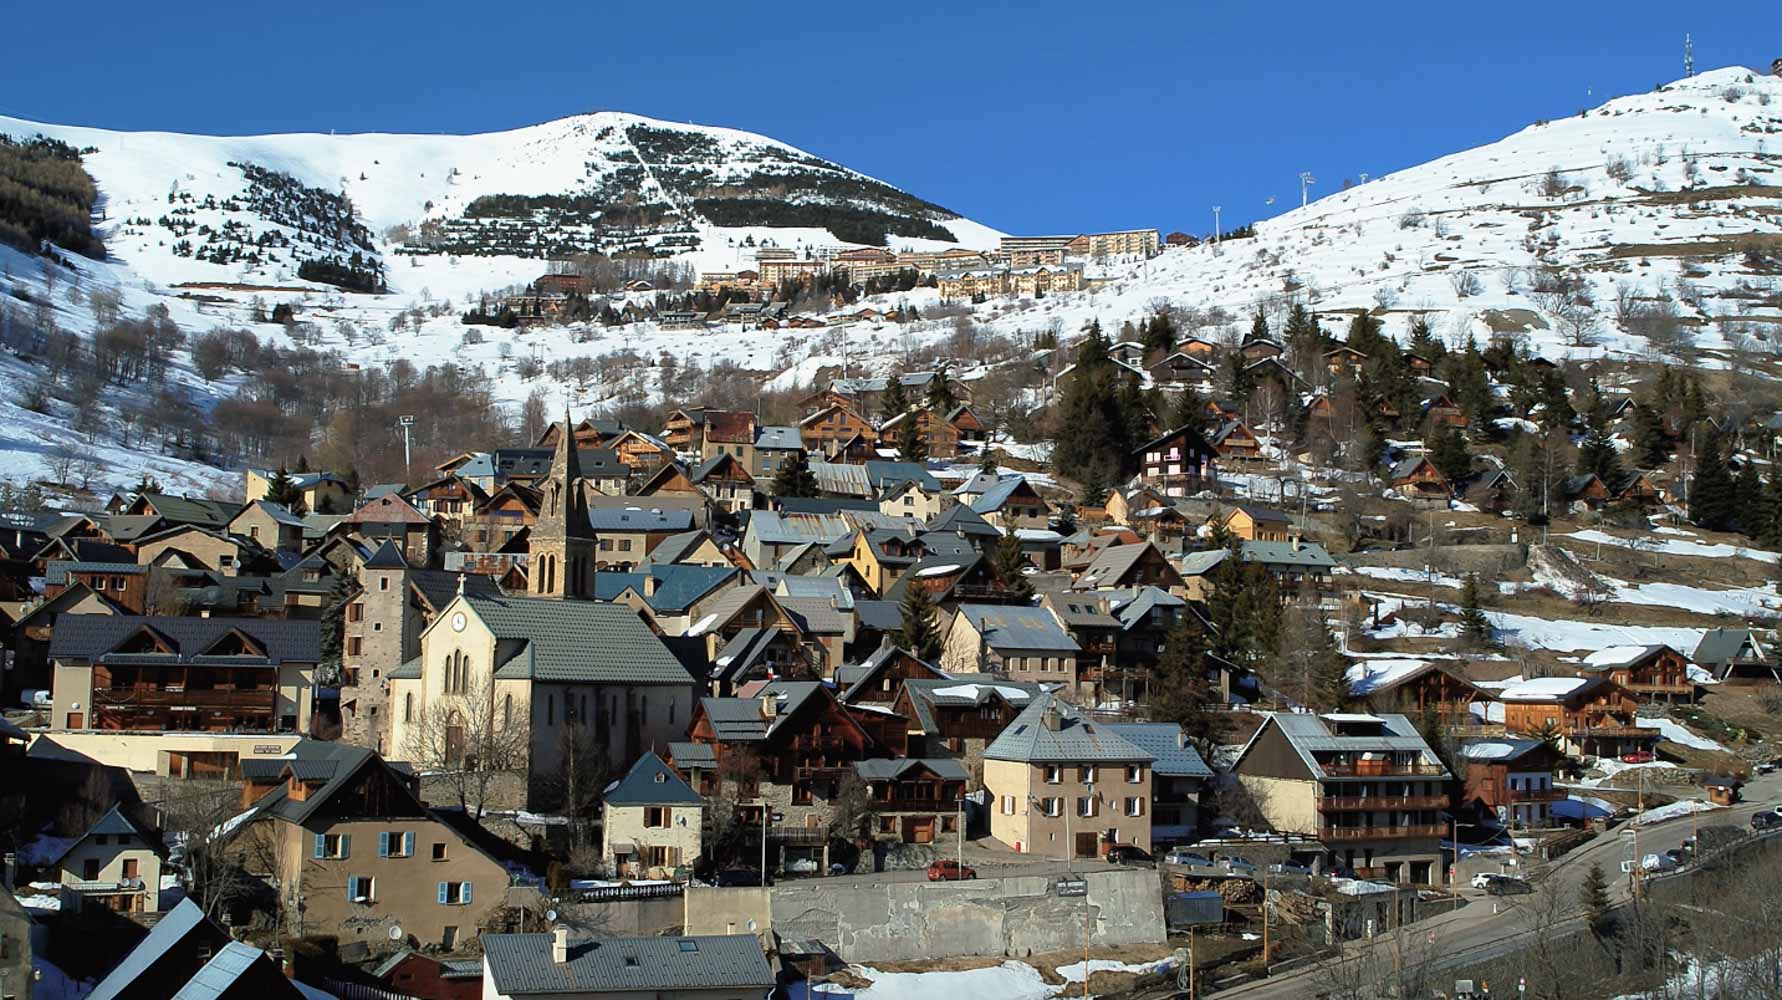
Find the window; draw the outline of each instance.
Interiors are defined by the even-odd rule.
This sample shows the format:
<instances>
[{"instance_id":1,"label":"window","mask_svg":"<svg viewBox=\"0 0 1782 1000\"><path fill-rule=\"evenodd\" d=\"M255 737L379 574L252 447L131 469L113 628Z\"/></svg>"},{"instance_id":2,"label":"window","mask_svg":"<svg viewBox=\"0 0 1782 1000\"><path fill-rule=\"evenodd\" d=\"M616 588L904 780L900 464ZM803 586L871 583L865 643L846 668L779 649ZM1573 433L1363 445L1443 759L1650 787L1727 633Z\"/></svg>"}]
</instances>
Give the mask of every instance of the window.
<instances>
[{"instance_id":1,"label":"window","mask_svg":"<svg viewBox=\"0 0 1782 1000\"><path fill-rule=\"evenodd\" d=\"M448 850L446 842L433 842L431 845L431 860L437 862L442 862L448 860Z\"/></svg>"},{"instance_id":2,"label":"window","mask_svg":"<svg viewBox=\"0 0 1782 1000\"><path fill-rule=\"evenodd\" d=\"M1141 797L1129 797L1125 799L1125 815L1129 817L1140 817L1144 815L1144 799Z\"/></svg>"},{"instance_id":3,"label":"window","mask_svg":"<svg viewBox=\"0 0 1782 1000\"><path fill-rule=\"evenodd\" d=\"M472 901L472 882L442 882L437 883L437 896L439 904L450 905L469 905Z\"/></svg>"},{"instance_id":4,"label":"window","mask_svg":"<svg viewBox=\"0 0 1782 1000\"><path fill-rule=\"evenodd\" d=\"M1098 815L1098 804L1096 798L1089 796L1084 796L1077 799L1077 816L1086 818Z\"/></svg>"},{"instance_id":5,"label":"window","mask_svg":"<svg viewBox=\"0 0 1782 1000\"><path fill-rule=\"evenodd\" d=\"M414 696L413 692L406 692L404 695L404 722L411 723L414 721Z\"/></svg>"},{"instance_id":6,"label":"window","mask_svg":"<svg viewBox=\"0 0 1782 1000\"><path fill-rule=\"evenodd\" d=\"M671 810L667 807L651 806L644 809L644 827L649 828L665 828L670 826Z\"/></svg>"},{"instance_id":7,"label":"window","mask_svg":"<svg viewBox=\"0 0 1782 1000\"><path fill-rule=\"evenodd\" d=\"M1126 781L1130 784L1137 784L1142 783L1144 776L1144 770L1142 766L1138 765L1128 765L1126 768Z\"/></svg>"},{"instance_id":8,"label":"window","mask_svg":"<svg viewBox=\"0 0 1782 1000\"><path fill-rule=\"evenodd\" d=\"M1063 768L1058 765L1047 765L1045 769L1045 782L1049 784L1058 784L1062 782Z\"/></svg>"},{"instance_id":9,"label":"window","mask_svg":"<svg viewBox=\"0 0 1782 1000\"><path fill-rule=\"evenodd\" d=\"M1007 816L1015 814L1015 800L1013 795L1003 795L1000 800L1001 814Z\"/></svg>"},{"instance_id":10,"label":"window","mask_svg":"<svg viewBox=\"0 0 1782 1000\"><path fill-rule=\"evenodd\" d=\"M83 880L90 882L98 880L100 873L100 860L90 858L83 861Z\"/></svg>"},{"instance_id":11,"label":"window","mask_svg":"<svg viewBox=\"0 0 1782 1000\"><path fill-rule=\"evenodd\" d=\"M317 859L344 859L350 857L350 835L322 834L314 834L313 857Z\"/></svg>"},{"instance_id":12,"label":"window","mask_svg":"<svg viewBox=\"0 0 1782 1000\"><path fill-rule=\"evenodd\" d=\"M126 880L134 880L139 878L139 860L132 858L122 860L122 877Z\"/></svg>"},{"instance_id":13,"label":"window","mask_svg":"<svg viewBox=\"0 0 1782 1000\"><path fill-rule=\"evenodd\" d=\"M346 653L350 656L358 656L362 654L362 638L358 636L348 636L346 642Z\"/></svg>"},{"instance_id":14,"label":"window","mask_svg":"<svg viewBox=\"0 0 1782 1000\"><path fill-rule=\"evenodd\" d=\"M104 591L108 589L108 578L104 577L98 577L94 579L94 589L97 591Z\"/></svg>"},{"instance_id":15,"label":"window","mask_svg":"<svg viewBox=\"0 0 1782 1000\"><path fill-rule=\"evenodd\" d=\"M504 695L503 704L502 720L504 725L509 725L512 721L512 713L513 701L511 693Z\"/></svg>"},{"instance_id":16,"label":"window","mask_svg":"<svg viewBox=\"0 0 1782 1000\"><path fill-rule=\"evenodd\" d=\"M363 876L349 876L347 880L347 897L349 901L357 903L371 903L375 901L375 878Z\"/></svg>"},{"instance_id":17,"label":"window","mask_svg":"<svg viewBox=\"0 0 1782 1000\"><path fill-rule=\"evenodd\" d=\"M389 587L389 577L380 577L379 582L379 591L388 591Z\"/></svg>"},{"instance_id":18,"label":"window","mask_svg":"<svg viewBox=\"0 0 1782 1000\"><path fill-rule=\"evenodd\" d=\"M348 605L347 610L347 620L350 622L359 622L363 620L364 606L362 602L356 602Z\"/></svg>"},{"instance_id":19,"label":"window","mask_svg":"<svg viewBox=\"0 0 1782 1000\"><path fill-rule=\"evenodd\" d=\"M1085 783L1095 782L1097 779L1097 768L1092 765L1079 767L1079 781Z\"/></svg>"},{"instance_id":20,"label":"window","mask_svg":"<svg viewBox=\"0 0 1782 1000\"><path fill-rule=\"evenodd\" d=\"M379 833L379 857L395 857L399 858L412 856L414 849L414 832L391 831Z\"/></svg>"},{"instance_id":21,"label":"window","mask_svg":"<svg viewBox=\"0 0 1782 1000\"><path fill-rule=\"evenodd\" d=\"M1054 797L1041 800L1041 805L1042 811L1045 816L1056 818L1062 816L1064 799L1060 797Z\"/></svg>"},{"instance_id":22,"label":"window","mask_svg":"<svg viewBox=\"0 0 1782 1000\"><path fill-rule=\"evenodd\" d=\"M109 842L109 835L105 834L94 834L94 842L96 846L106 846Z\"/></svg>"},{"instance_id":23,"label":"window","mask_svg":"<svg viewBox=\"0 0 1782 1000\"><path fill-rule=\"evenodd\" d=\"M547 695L547 725L555 725L555 694Z\"/></svg>"}]
</instances>

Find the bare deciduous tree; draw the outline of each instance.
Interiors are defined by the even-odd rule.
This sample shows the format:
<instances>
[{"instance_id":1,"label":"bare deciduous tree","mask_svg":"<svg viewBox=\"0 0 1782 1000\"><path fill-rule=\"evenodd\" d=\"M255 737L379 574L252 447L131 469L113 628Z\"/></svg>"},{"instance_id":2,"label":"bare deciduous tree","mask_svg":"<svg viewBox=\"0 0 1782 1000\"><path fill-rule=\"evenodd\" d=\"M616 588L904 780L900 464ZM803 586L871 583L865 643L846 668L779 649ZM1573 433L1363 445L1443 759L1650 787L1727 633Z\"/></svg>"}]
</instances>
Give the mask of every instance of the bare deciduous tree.
<instances>
[{"instance_id":1,"label":"bare deciduous tree","mask_svg":"<svg viewBox=\"0 0 1782 1000\"><path fill-rule=\"evenodd\" d=\"M474 676L456 693L439 696L429 702L411 732L404 751L410 761L448 787L465 812L480 820L502 776L525 771L528 759L530 727L508 720L505 705L498 706L491 682Z\"/></svg>"}]
</instances>

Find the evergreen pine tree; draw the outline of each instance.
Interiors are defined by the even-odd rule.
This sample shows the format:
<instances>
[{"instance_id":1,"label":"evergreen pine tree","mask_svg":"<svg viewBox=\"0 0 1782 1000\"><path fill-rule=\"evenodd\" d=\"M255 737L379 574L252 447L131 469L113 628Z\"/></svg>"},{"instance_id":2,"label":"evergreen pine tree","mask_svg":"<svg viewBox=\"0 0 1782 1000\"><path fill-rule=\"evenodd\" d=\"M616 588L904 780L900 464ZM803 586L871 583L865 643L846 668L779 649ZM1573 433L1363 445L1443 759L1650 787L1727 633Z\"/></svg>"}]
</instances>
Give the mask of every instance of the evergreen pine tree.
<instances>
[{"instance_id":1,"label":"evergreen pine tree","mask_svg":"<svg viewBox=\"0 0 1782 1000\"><path fill-rule=\"evenodd\" d=\"M1753 462L1746 461L1734 480L1735 517L1740 531L1753 540L1767 534L1769 529L1765 489Z\"/></svg>"},{"instance_id":2,"label":"evergreen pine tree","mask_svg":"<svg viewBox=\"0 0 1782 1000\"><path fill-rule=\"evenodd\" d=\"M899 368L888 376L886 389L881 397L881 422L889 420L908 411L911 405L903 381L903 370Z\"/></svg>"},{"instance_id":3,"label":"evergreen pine tree","mask_svg":"<svg viewBox=\"0 0 1782 1000\"><path fill-rule=\"evenodd\" d=\"M902 422L898 439L899 458L904 462L925 462L929 456L925 437L922 433L916 413L909 413Z\"/></svg>"},{"instance_id":4,"label":"evergreen pine tree","mask_svg":"<svg viewBox=\"0 0 1782 1000\"><path fill-rule=\"evenodd\" d=\"M993 552L992 568L996 575L1003 583L1010 597L1022 602L1030 600L1034 593L1033 587L1023 571L1028 564L1018 536L1011 531L999 540Z\"/></svg>"},{"instance_id":5,"label":"evergreen pine tree","mask_svg":"<svg viewBox=\"0 0 1782 1000\"><path fill-rule=\"evenodd\" d=\"M1209 760L1219 729L1218 717L1209 706L1217 699L1206 677L1205 656L1205 637L1198 625L1191 623L1191 616L1183 615L1165 637L1164 648L1152 670L1149 687L1149 705L1153 720L1179 724L1184 736Z\"/></svg>"},{"instance_id":6,"label":"evergreen pine tree","mask_svg":"<svg viewBox=\"0 0 1782 1000\"><path fill-rule=\"evenodd\" d=\"M913 579L906 583L904 596L900 605L901 625L899 645L921 660L931 663L938 662L942 649L942 638L935 620L935 606L927 589Z\"/></svg>"},{"instance_id":7,"label":"evergreen pine tree","mask_svg":"<svg viewBox=\"0 0 1782 1000\"><path fill-rule=\"evenodd\" d=\"M1710 530L1727 530L1732 523L1736 512L1735 484L1731 472L1722 456L1719 436L1716 432L1705 435L1697 457L1698 466L1693 481L1689 484L1688 506L1690 519L1698 526Z\"/></svg>"},{"instance_id":8,"label":"evergreen pine tree","mask_svg":"<svg viewBox=\"0 0 1782 1000\"><path fill-rule=\"evenodd\" d=\"M1425 444L1432 464L1458 489L1462 481L1471 476L1473 457L1464 436L1458 428L1449 427L1444 430L1440 428L1431 428L1431 440Z\"/></svg>"},{"instance_id":9,"label":"evergreen pine tree","mask_svg":"<svg viewBox=\"0 0 1782 1000\"><path fill-rule=\"evenodd\" d=\"M294 471L298 474L306 474L311 471L305 454L300 454Z\"/></svg>"},{"instance_id":10,"label":"evergreen pine tree","mask_svg":"<svg viewBox=\"0 0 1782 1000\"><path fill-rule=\"evenodd\" d=\"M1670 460L1670 442L1664 428L1662 415L1655 407L1643 402L1636 402L1632 409L1632 420L1634 436L1632 453L1638 466L1645 469L1654 469L1664 465Z\"/></svg>"},{"instance_id":11,"label":"evergreen pine tree","mask_svg":"<svg viewBox=\"0 0 1782 1000\"><path fill-rule=\"evenodd\" d=\"M320 620L319 655L317 667L317 683L324 686L334 686L341 683L342 665L344 610L353 593L353 586L348 576L339 575L334 578L327 605Z\"/></svg>"},{"instance_id":12,"label":"evergreen pine tree","mask_svg":"<svg viewBox=\"0 0 1782 1000\"><path fill-rule=\"evenodd\" d=\"M131 496L136 497L146 494L157 494L163 491L161 485L145 471L139 477L138 481L131 491Z\"/></svg>"},{"instance_id":13,"label":"evergreen pine tree","mask_svg":"<svg viewBox=\"0 0 1782 1000\"><path fill-rule=\"evenodd\" d=\"M1348 663L1338 645L1326 619L1320 610L1309 633L1310 647L1302 654L1308 658L1309 676L1305 694L1306 706L1317 712L1328 712L1340 710L1347 700L1349 692L1347 677Z\"/></svg>"},{"instance_id":14,"label":"evergreen pine tree","mask_svg":"<svg viewBox=\"0 0 1782 1000\"><path fill-rule=\"evenodd\" d=\"M1444 350L1443 346L1434 334L1426 314L1418 313L1410 321L1408 342L1409 350L1432 363L1439 361Z\"/></svg>"},{"instance_id":15,"label":"evergreen pine tree","mask_svg":"<svg viewBox=\"0 0 1782 1000\"><path fill-rule=\"evenodd\" d=\"M1759 538L1760 545L1773 551L1782 548L1782 466L1773 466L1767 485L1763 502L1765 513L1764 529Z\"/></svg>"},{"instance_id":16,"label":"evergreen pine tree","mask_svg":"<svg viewBox=\"0 0 1782 1000\"><path fill-rule=\"evenodd\" d=\"M1253 315L1251 327L1246 342L1270 339L1270 329L1266 316L1258 309Z\"/></svg>"},{"instance_id":17,"label":"evergreen pine tree","mask_svg":"<svg viewBox=\"0 0 1782 1000\"><path fill-rule=\"evenodd\" d=\"M1226 389L1232 400L1240 404L1247 401L1254 389L1254 375L1248 368L1243 355L1237 352L1231 352L1226 358Z\"/></svg>"},{"instance_id":18,"label":"evergreen pine tree","mask_svg":"<svg viewBox=\"0 0 1782 1000\"><path fill-rule=\"evenodd\" d=\"M807 455L802 451L797 451L783 461L776 472L772 482L773 495L784 497L816 497L820 491L815 475L809 467Z\"/></svg>"},{"instance_id":19,"label":"evergreen pine tree","mask_svg":"<svg viewBox=\"0 0 1782 1000\"><path fill-rule=\"evenodd\" d=\"M1608 486L1612 488L1619 483L1622 474L1617 451L1608 428L1597 410L1589 416L1589 427L1578 449L1576 464L1576 471L1580 474L1595 474Z\"/></svg>"},{"instance_id":20,"label":"evergreen pine tree","mask_svg":"<svg viewBox=\"0 0 1782 1000\"><path fill-rule=\"evenodd\" d=\"M1291 308L1283 330L1283 337L1287 345L1294 353L1302 368L1317 363L1321 358L1324 338L1320 328L1308 309L1302 304L1297 303Z\"/></svg>"},{"instance_id":21,"label":"evergreen pine tree","mask_svg":"<svg viewBox=\"0 0 1782 1000\"><path fill-rule=\"evenodd\" d=\"M1580 892L1581 908L1588 928L1594 937L1601 939L1612 934L1614 927L1614 917L1607 879L1600 863L1592 863L1585 875Z\"/></svg>"},{"instance_id":22,"label":"evergreen pine tree","mask_svg":"<svg viewBox=\"0 0 1782 1000\"><path fill-rule=\"evenodd\" d=\"M1193 385L1186 385L1173 401L1168 423L1171 430L1187 427L1200 431L1205 425L1205 399Z\"/></svg>"},{"instance_id":23,"label":"evergreen pine tree","mask_svg":"<svg viewBox=\"0 0 1782 1000\"><path fill-rule=\"evenodd\" d=\"M947 366L943 364L938 366L933 379L929 382L926 397L926 405L933 411L937 418L945 418L957 405L957 399L952 389Z\"/></svg>"},{"instance_id":24,"label":"evergreen pine tree","mask_svg":"<svg viewBox=\"0 0 1782 1000\"><path fill-rule=\"evenodd\" d=\"M995 455L986 447L980 459L978 466L979 472L992 475L998 474L999 464Z\"/></svg>"},{"instance_id":25,"label":"evergreen pine tree","mask_svg":"<svg viewBox=\"0 0 1782 1000\"><path fill-rule=\"evenodd\" d=\"M1493 633L1491 624L1482 607L1483 601L1477 574L1469 573L1463 585L1461 599L1461 628L1463 636L1467 641L1479 646L1493 645Z\"/></svg>"},{"instance_id":26,"label":"evergreen pine tree","mask_svg":"<svg viewBox=\"0 0 1782 1000\"><path fill-rule=\"evenodd\" d=\"M1053 416L1053 466L1060 474L1082 483L1099 482L1104 485L1118 481L1130 456L1121 450L1125 447L1129 425L1121 412L1118 388L1114 383L1114 367L1108 358L1109 345L1097 322L1092 322L1074 357L1074 368L1066 381Z\"/></svg>"}]
</instances>

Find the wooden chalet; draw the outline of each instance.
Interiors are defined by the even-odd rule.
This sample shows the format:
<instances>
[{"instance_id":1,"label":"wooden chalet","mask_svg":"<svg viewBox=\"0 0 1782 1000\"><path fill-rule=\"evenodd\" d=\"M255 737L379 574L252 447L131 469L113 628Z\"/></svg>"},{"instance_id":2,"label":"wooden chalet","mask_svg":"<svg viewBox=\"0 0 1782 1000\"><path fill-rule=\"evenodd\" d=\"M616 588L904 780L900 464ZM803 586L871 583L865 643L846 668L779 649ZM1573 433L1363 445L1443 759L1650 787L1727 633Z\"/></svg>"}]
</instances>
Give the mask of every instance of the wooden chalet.
<instances>
[{"instance_id":1,"label":"wooden chalet","mask_svg":"<svg viewBox=\"0 0 1782 1000\"><path fill-rule=\"evenodd\" d=\"M510 482L503 485L483 500L463 523L461 534L466 549L476 552L495 552L510 544L536 523L542 500L540 491L522 483Z\"/></svg>"},{"instance_id":2,"label":"wooden chalet","mask_svg":"<svg viewBox=\"0 0 1782 1000\"><path fill-rule=\"evenodd\" d=\"M1390 468L1386 476L1389 487L1414 501L1445 502L1453 494L1453 485L1434 465L1426 456L1413 456L1401 460Z\"/></svg>"},{"instance_id":3,"label":"wooden chalet","mask_svg":"<svg viewBox=\"0 0 1782 1000\"><path fill-rule=\"evenodd\" d=\"M1581 677L1546 677L1523 681L1500 690L1498 697L1504 707L1504 723L1507 734L1540 738L1549 733L1557 737L1568 751L1576 754L1612 757L1650 748L1658 739L1659 731L1636 726L1640 699L1604 675Z\"/></svg>"},{"instance_id":4,"label":"wooden chalet","mask_svg":"<svg viewBox=\"0 0 1782 1000\"><path fill-rule=\"evenodd\" d=\"M1697 686L1689 677L1690 661L1684 654L1663 643L1639 646L1617 646L1598 650L1585 657L1580 667L1581 673L1605 677L1643 701L1685 701L1694 702Z\"/></svg>"},{"instance_id":5,"label":"wooden chalet","mask_svg":"<svg viewBox=\"0 0 1782 1000\"><path fill-rule=\"evenodd\" d=\"M1446 393L1438 393L1424 401L1423 412L1424 418L1431 427L1451 427L1464 430L1470 427L1470 420Z\"/></svg>"},{"instance_id":6,"label":"wooden chalet","mask_svg":"<svg viewBox=\"0 0 1782 1000\"><path fill-rule=\"evenodd\" d=\"M1562 487L1563 496L1568 505L1581 505L1592 510L1600 509L1608 504L1612 498L1612 493L1604 482L1592 472L1568 477L1564 481Z\"/></svg>"},{"instance_id":7,"label":"wooden chalet","mask_svg":"<svg viewBox=\"0 0 1782 1000\"><path fill-rule=\"evenodd\" d=\"M870 442L878 440L878 431L874 424L855 409L851 401L826 393L818 397L825 401L799 423L800 435L807 449L826 454L859 436Z\"/></svg>"},{"instance_id":8,"label":"wooden chalet","mask_svg":"<svg viewBox=\"0 0 1782 1000\"><path fill-rule=\"evenodd\" d=\"M1135 452L1140 461L1140 477L1143 484L1165 497L1186 497L1217 487L1216 463L1219 453L1194 427L1184 425L1140 446Z\"/></svg>"},{"instance_id":9,"label":"wooden chalet","mask_svg":"<svg viewBox=\"0 0 1782 1000\"><path fill-rule=\"evenodd\" d=\"M1325 353L1323 359L1327 371L1332 375L1358 371L1367 360L1368 355L1345 344Z\"/></svg>"},{"instance_id":10,"label":"wooden chalet","mask_svg":"<svg viewBox=\"0 0 1782 1000\"><path fill-rule=\"evenodd\" d=\"M1243 420L1229 420L1220 426L1208 439L1218 458L1223 461L1246 462L1262 460L1261 441Z\"/></svg>"},{"instance_id":11,"label":"wooden chalet","mask_svg":"<svg viewBox=\"0 0 1782 1000\"><path fill-rule=\"evenodd\" d=\"M1550 825L1552 803L1564 800L1568 793L1555 785L1554 776L1565 758L1559 751L1540 739L1502 737L1469 741L1460 745L1457 764L1462 771L1461 803L1480 816L1494 818L1500 826L1538 830Z\"/></svg>"},{"instance_id":12,"label":"wooden chalet","mask_svg":"<svg viewBox=\"0 0 1782 1000\"><path fill-rule=\"evenodd\" d=\"M678 461L670 461L663 464L636 488L634 496L654 496L666 494L697 496L702 494L700 487L692 481L690 470Z\"/></svg>"},{"instance_id":13,"label":"wooden chalet","mask_svg":"<svg viewBox=\"0 0 1782 1000\"><path fill-rule=\"evenodd\" d=\"M626 430L610 441L606 446L617 453L620 461L635 473L647 476L655 472L660 466L674 460L674 454L667 444L654 436L633 430Z\"/></svg>"},{"instance_id":14,"label":"wooden chalet","mask_svg":"<svg viewBox=\"0 0 1782 1000\"><path fill-rule=\"evenodd\" d=\"M1444 665L1430 661L1384 659L1358 661L1347 670L1348 704L1370 713L1400 713L1414 718L1431 713L1445 726L1469 725L1471 703L1494 701L1493 695Z\"/></svg>"}]
</instances>

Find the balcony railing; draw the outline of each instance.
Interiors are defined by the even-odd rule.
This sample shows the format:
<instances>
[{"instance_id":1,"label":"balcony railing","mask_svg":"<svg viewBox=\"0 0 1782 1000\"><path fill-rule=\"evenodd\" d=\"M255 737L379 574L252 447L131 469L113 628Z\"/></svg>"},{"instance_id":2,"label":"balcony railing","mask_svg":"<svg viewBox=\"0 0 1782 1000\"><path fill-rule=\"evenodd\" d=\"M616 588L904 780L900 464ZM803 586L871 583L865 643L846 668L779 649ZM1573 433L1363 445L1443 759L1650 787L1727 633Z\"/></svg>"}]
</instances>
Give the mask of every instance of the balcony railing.
<instances>
[{"instance_id":1,"label":"balcony railing","mask_svg":"<svg viewBox=\"0 0 1782 1000\"><path fill-rule=\"evenodd\" d=\"M821 845L827 842L829 838L828 829L821 827L808 827L776 826L769 829L769 839L783 843L806 846Z\"/></svg>"},{"instance_id":2,"label":"balcony railing","mask_svg":"<svg viewBox=\"0 0 1782 1000\"><path fill-rule=\"evenodd\" d=\"M1420 825L1339 827L1332 826L1320 827L1317 836L1322 841L1354 841L1423 838L1436 838L1446 834L1448 828L1440 824L1424 824Z\"/></svg>"},{"instance_id":3,"label":"balcony railing","mask_svg":"<svg viewBox=\"0 0 1782 1000\"><path fill-rule=\"evenodd\" d=\"M270 707L276 700L276 691L270 688L256 689L211 689L187 690L176 687L164 688L139 686L128 688L99 688L94 691L94 701L101 706L126 708L131 707L165 707L182 706L198 708Z\"/></svg>"},{"instance_id":4,"label":"balcony railing","mask_svg":"<svg viewBox=\"0 0 1782 1000\"><path fill-rule=\"evenodd\" d=\"M1563 800L1567 797L1567 793L1562 789L1556 788L1543 788L1541 789L1513 789L1508 791L1509 800L1513 802L1551 802Z\"/></svg>"},{"instance_id":5,"label":"balcony railing","mask_svg":"<svg viewBox=\"0 0 1782 1000\"><path fill-rule=\"evenodd\" d=\"M876 800L872 802L873 809L883 812L918 812L937 813L944 812L951 813L958 809L958 799L936 798L916 798L912 799Z\"/></svg>"},{"instance_id":6,"label":"balcony railing","mask_svg":"<svg viewBox=\"0 0 1782 1000\"><path fill-rule=\"evenodd\" d=\"M1335 777L1414 776L1440 777L1445 773L1441 765L1422 764L1402 764L1380 761L1366 761L1347 764L1332 763L1320 763L1325 774Z\"/></svg>"},{"instance_id":7,"label":"balcony railing","mask_svg":"<svg viewBox=\"0 0 1782 1000\"><path fill-rule=\"evenodd\" d=\"M1449 797L1440 795L1392 796L1386 795L1365 795L1361 796L1325 796L1319 800L1319 808L1324 811L1352 811L1430 809L1446 808L1449 804Z\"/></svg>"}]
</instances>

